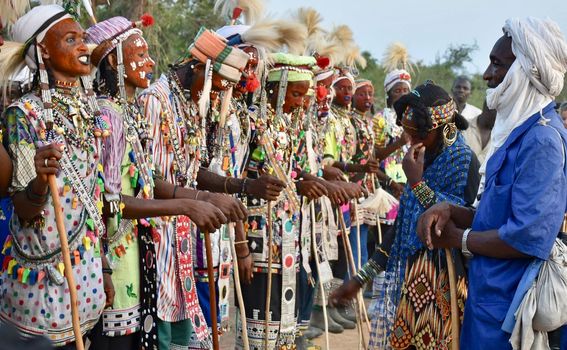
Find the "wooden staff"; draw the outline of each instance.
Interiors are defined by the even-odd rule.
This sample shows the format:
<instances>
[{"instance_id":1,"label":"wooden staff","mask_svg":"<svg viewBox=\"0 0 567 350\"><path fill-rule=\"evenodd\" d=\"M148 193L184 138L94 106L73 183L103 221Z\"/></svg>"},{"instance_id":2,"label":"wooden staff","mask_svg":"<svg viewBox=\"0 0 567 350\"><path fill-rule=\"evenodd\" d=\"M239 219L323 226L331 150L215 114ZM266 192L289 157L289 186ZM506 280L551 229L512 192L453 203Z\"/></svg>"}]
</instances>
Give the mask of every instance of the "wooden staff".
<instances>
[{"instance_id":1,"label":"wooden staff","mask_svg":"<svg viewBox=\"0 0 567 350\"><path fill-rule=\"evenodd\" d=\"M342 237L345 253L348 263L353 271L356 271L354 260L350 247L350 243L346 233L347 231L346 225L344 221L343 213L339 210L338 216L340 224L343 232ZM357 323L359 330L359 335L362 340L364 348L366 349L366 341L364 338L364 333L362 330L362 313L361 304L363 302L362 294L360 290L357 294L357 299L356 301L358 305L357 310ZM370 325L368 321L367 325L370 332Z\"/></svg>"},{"instance_id":2,"label":"wooden staff","mask_svg":"<svg viewBox=\"0 0 567 350\"><path fill-rule=\"evenodd\" d=\"M380 218L380 213L376 213L376 219L378 234L378 244L381 245L383 240L382 237L381 225ZM371 179L371 183L374 195L375 193L376 195L375 177L374 173L370 174Z\"/></svg>"},{"instance_id":3,"label":"wooden staff","mask_svg":"<svg viewBox=\"0 0 567 350\"><path fill-rule=\"evenodd\" d=\"M451 347L452 350L459 350L459 337L460 329L459 331L460 320L458 307L456 275L455 270L454 263L450 249L445 248L446 259L447 263L448 275L449 281L450 291L451 321L451 332L452 336Z\"/></svg>"},{"instance_id":4,"label":"wooden staff","mask_svg":"<svg viewBox=\"0 0 567 350\"><path fill-rule=\"evenodd\" d=\"M214 350L219 350L219 336L218 332L217 309L216 294L214 273L212 251L212 245L210 236L208 232L204 232L206 251L207 267L208 277L208 281L210 297L210 316L212 324L213 346Z\"/></svg>"},{"instance_id":5,"label":"wooden staff","mask_svg":"<svg viewBox=\"0 0 567 350\"><path fill-rule=\"evenodd\" d=\"M316 239L315 228L316 224L315 207L313 199L310 203L311 224L311 233L312 247L314 254L315 263L317 271L318 277L319 288L321 292L322 305L323 309L325 333L326 349L329 350L330 348L329 335L328 330L327 305L324 287L322 280L317 244Z\"/></svg>"},{"instance_id":6,"label":"wooden staff","mask_svg":"<svg viewBox=\"0 0 567 350\"><path fill-rule=\"evenodd\" d=\"M57 230L58 230L64 266L64 274L68 284L72 316L72 321L73 331L75 338L76 350L84 350L84 346L80 324L76 286L73 274L67 236L59 194L59 192L55 175L49 175L48 177L50 192L51 192L56 221Z\"/></svg>"},{"instance_id":7,"label":"wooden staff","mask_svg":"<svg viewBox=\"0 0 567 350\"><path fill-rule=\"evenodd\" d=\"M355 214L355 219L357 228L356 233L357 231L357 237L356 235L358 253L357 256L357 271L361 269L361 254L362 256L361 247L361 242L360 223L360 219L358 214L358 210L357 201L355 198L353 201L353 210Z\"/></svg>"},{"instance_id":8,"label":"wooden staff","mask_svg":"<svg viewBox=\"0 0 567 350\"><path fill-rule=\"evenodd\" d=\"M266 299L265 312L265 326L264 349L268 350L268 339L269 335L268 328L269 324L270 304L271 300L272 278L272 262L273 258L272 249L272 240L273 236L272 227L272 202L270 200L267 207L267 226L268 240L267 244L268 248L268 282Z\"/></svg>"},{"instance_id":9,"label":"wooden staff","mask_svg":"<svg viewBox=\"0 0 567 350\"><path fill-rule=\"evenodd\" d=\"M234 223L229 223L229 235L232 254L233 258L234 272L233 277L234 275L235 286L237 298L240 308L240 316L242 328L242 334L244 349L249 350L249 341L247 333L247 325L246 316L240 281L238 263L238 258L236 253L236 249L233 236L235 228L234 227Z\"/></svg>"}]
</instances>

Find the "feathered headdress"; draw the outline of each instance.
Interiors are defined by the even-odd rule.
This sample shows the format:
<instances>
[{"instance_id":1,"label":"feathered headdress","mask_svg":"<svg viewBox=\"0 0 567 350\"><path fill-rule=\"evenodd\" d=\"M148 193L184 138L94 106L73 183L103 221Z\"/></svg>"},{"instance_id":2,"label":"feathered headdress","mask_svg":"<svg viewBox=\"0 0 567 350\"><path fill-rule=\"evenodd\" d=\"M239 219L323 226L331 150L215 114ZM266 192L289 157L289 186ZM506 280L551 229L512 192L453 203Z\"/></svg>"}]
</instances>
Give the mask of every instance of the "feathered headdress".
<instances>
[{"instance_id":1,"label":"feathered headdress","mask_svg":"<svg viewBox=\"0 0 567 350\"><path fill-rule=\"evenodd\" d=\"M252 24L259 20L262 16L264 11L264 3L260 0L216 0L214 7L214 11L224 18L230 19L230 24L235 24L240 15L244 12L244 23L248 24Z\"/></svg>"},{"instance_id":2,"label":"feathered headdress","mask_svg":"<svg viewBox=\"0 0 567 350\"><path fill-rule=\"evenodd\" d=\"M383 59L383 64L384 68L387 72L392 71L398 69L403 69L408 71L412 71L412 66L408 52L405 46L402 43L396 42L388 46L384 54Z\"/></svg>"},{"instance_id":3,"label":"feathered headdress","mask_svg":"<svg viewBox=\"0 0 567 350\"><path fill-rule=\"evenodd\" d=\"M307 29L303 26L299 25L295 22L283 20L277 20L275 26L280 36L280 42L283 47L286 48L288 53L299 55L302 54L305 47L305 42L307 39Z\"/></svg>"},{"instance_id":4,"label":"feathered headdress","mask_svg":"<svg viewBox=\"0 0 567 350\"><path fill-rule=\"evenodd\" d=\"M392 88L399 82L404 82L411 90L411 72L413 69L407 50L403 44L399 43L392 43L387 49L383 58L383 65L387 74L384 81L384 88L387 93Z\"/></svg>"},{"instance_id":5,"label":"feathered headdress","mask_svg":"<svg viewBox=\"0 0 567 350\"><path fill-rule=\"evenodd\" d=\"M334 28L334 29L327 37L328 42L333 42L338 48L333 61L334 65L335 65L348 70L354 73L357 71L358 67L362 68L366 68L366 59L362 56L361 51L354 41L352 29L345 25L341 25Z\"/></svg>"},{"instance_id":6,"label":"feathered headdress","mask_svg":"<svg viewBox=\"0 0 567 350\"><path fill-rule=\"evenodd\" d=\"M13 23L29 9L30 5L30 1L14 0L0 0L0 20L5 28L9 27Z\"/></svg>"}]
</instances>

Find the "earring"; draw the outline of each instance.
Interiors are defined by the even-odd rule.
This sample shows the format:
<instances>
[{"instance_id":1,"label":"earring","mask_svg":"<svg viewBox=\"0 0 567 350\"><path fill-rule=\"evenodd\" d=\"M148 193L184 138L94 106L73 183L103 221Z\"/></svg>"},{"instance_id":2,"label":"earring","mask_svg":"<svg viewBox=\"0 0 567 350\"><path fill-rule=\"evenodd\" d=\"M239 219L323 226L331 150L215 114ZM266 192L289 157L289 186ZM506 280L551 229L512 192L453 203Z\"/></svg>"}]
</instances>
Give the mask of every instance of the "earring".
<instances>
[{"instance_id":1,"label":"earring","mask_svg":"<svg viewBox=\"0 0 567 350\"><path fill-rule=\"evenodd\" d=\"M275 92L271 89L267 92L269 92L269 94L273 94Z\"/></svg>"},{"instance_id":2,"label":"earring","mask_svg":"<svg viewBox=\"0 0 567 350\"><path fill-rule=\"evenodd\" d=\"M448 147L454 144L454 143L457 139L458 135L457 127L456 127L455 123L449 123L444 126L442 133L443 133L443 140L446 147Z\"/></svg>"}]
</instances>

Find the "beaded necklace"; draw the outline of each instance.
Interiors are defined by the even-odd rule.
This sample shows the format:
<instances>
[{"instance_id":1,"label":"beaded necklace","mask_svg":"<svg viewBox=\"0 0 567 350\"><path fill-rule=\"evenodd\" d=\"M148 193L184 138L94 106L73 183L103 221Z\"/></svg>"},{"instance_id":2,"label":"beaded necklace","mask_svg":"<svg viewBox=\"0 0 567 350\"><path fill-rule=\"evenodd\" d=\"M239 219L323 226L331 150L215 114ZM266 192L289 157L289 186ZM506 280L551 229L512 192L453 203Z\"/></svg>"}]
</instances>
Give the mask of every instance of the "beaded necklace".
<instances>
[{"instance_id":1,"label":"beaded necklace","mask_svg":"<svg viewBox=\"0 0 567 350\"><path fill-rule=\"evenodd\" d=\"M347 109L333 105L331 109L339 125L336 129L336 134L337 140L340 144L341 154L341 161L346 162L350 160L354 155L356 151L356 137L353 126L350 120Z\"/></svg>"},{"instance_id":2,"label":"beaded necklace","mask_svg":"<svg viewBox=\"0 0 567 350\"><path fill-rule=\"evenodd\" d=\"M65 138L67 142L76 147L88 152L94 143L95 136L94 133L94 118L85 111L85 101L75 94L66 97L57 91L53 91L52 95L56 103L54 117L54 129L57 133ZM70 119L75 126L71 133L63 119Z\"/></svg>"}]
</instances>

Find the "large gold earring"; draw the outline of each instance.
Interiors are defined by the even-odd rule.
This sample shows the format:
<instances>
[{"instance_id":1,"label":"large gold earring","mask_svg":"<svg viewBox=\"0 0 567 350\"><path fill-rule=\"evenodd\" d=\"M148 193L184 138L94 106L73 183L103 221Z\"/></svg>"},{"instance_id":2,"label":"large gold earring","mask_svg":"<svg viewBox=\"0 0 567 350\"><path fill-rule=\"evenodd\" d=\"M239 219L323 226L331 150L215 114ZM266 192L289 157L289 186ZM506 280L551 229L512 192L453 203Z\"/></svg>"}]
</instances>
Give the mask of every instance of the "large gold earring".
<instances>
[{"instance_id":1,"label":"large gold earring","mask_svg":"<svg viewBox=\"0 0 567 350\"><path fill-rule=\"evenodd\" d=\"M458 133L455 123L448 123L444 126L443 131L443 136L444 140L443 140L446 147L448 147L454 144L454 143L457 139Z\"/></svg>"}]
</instances>

